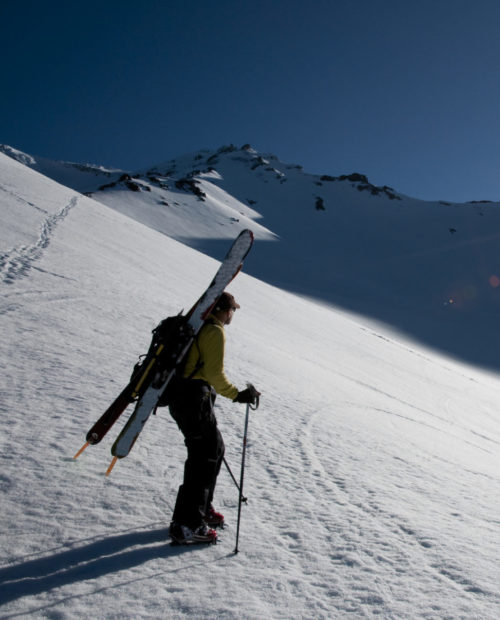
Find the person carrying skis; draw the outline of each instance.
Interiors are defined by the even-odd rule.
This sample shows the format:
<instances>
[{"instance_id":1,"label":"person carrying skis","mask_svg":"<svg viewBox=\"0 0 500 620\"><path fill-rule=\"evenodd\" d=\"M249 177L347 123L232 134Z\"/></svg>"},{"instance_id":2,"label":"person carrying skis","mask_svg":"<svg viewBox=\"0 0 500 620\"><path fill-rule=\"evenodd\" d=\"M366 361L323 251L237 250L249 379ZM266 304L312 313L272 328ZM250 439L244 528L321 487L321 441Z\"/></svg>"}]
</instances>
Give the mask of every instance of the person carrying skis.
<instances>
[{"instance_id":1,"label":"person carrying skis","mask_svg":"<svg viewBox=\"0 0 500 620\"><path fill-rule=\"evenodd\" d=\"M225 327L231 323L235 310L241 307L230 293L224 292L217 301L211 314L200 331L187 356L183 378L176 381L169 404L170 413L184 436L187 450L183 483L179 488L170 527L170 537L175 544L205 543L216 543L217 534L213 528L223 525L225 517L214 509L212 503L216 483L224 455L224 444L214 412L216 393L240 403L254 403L260 394L252 385L241 391L230 382L224 371Z\"/></svg>"}]
</instances>

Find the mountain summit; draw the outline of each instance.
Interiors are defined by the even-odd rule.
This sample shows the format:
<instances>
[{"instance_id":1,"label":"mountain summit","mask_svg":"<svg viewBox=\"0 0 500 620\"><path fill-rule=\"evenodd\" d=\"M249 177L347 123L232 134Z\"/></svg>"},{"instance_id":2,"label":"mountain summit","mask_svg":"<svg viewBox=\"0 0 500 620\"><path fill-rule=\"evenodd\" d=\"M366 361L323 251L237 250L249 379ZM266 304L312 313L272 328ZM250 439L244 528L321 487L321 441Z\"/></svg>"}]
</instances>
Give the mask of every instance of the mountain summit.
<instances>
[{"instance_id":1,"label":"mountain summit","mask_svg":"<svg viewBox=\"0 0 500 620\"><path fill-rule=\"evenodd\" d=\"M214 150L202 150L136 171L126 171L95 166L46 160L3 146L3 152L52 179L88 195L151 228L220 259L228 238L234 238L241 229L251 227L261 245L246 267L248 272L277 286L336 305L389 324L410 337L468 361L494 368L500 367L497 353L500 343L496 322L500 307L500 265L497 254L500 237L500 205L496 203L471 203L425 202L400 194L389 186L374 186L364 174L308 174L300 165L283 163L275 155L260 153L247 144L240 148L230 145Z\"/></svg>"}]
</instances>

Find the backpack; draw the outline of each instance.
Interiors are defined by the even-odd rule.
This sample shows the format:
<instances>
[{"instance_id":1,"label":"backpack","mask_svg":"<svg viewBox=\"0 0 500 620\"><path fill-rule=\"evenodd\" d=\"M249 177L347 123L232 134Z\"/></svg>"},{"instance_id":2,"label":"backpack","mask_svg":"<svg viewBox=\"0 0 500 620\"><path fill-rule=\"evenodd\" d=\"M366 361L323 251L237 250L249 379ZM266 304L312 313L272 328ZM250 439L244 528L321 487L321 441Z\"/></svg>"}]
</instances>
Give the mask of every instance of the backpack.
<instances>
[{"instance_id":1,"label":"backpack","mask_svg":"<svg viewBox=\"0 0 500 620\"><path fill-rule=\"evenodd\" d=\"M175 371L159 399L158 406L162 407L169 404L176 383L183 376L189 348L195 336L193 328L188 322L187 317L181 314L168 317L159 323L152 332L152 340L147 354L142 356L134 367L131 380L134 385L132 400L141 398L149 386L160 387L172 371Z\"/></svg>"}]
</instances>

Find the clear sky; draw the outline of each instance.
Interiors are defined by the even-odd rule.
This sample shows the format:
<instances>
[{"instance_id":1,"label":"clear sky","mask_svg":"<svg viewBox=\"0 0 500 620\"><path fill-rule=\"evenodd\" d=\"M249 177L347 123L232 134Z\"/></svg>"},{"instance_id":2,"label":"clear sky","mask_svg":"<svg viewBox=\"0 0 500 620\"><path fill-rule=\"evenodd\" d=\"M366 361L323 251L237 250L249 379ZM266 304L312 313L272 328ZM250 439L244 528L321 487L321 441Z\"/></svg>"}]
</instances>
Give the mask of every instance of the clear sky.
<instances>
[{"instance_id":1,"label":"clear sky","mask_svg":"<svg viewBox=\"0 0 500 620\"><path fill-rule=\"evenodd\" d=\"M373 183L386 184L413 197L457 201L487 199L500 201L500 0L109 0L63 1L1 0L0 5L0 39L2 46L0 114L0 141L35 155L132 169L147 166L197 149L249 143L260 151L271 152L287 163L302 164L307 172L337 175L356 171L366 174Z\"/></svg>"}]
</instances>

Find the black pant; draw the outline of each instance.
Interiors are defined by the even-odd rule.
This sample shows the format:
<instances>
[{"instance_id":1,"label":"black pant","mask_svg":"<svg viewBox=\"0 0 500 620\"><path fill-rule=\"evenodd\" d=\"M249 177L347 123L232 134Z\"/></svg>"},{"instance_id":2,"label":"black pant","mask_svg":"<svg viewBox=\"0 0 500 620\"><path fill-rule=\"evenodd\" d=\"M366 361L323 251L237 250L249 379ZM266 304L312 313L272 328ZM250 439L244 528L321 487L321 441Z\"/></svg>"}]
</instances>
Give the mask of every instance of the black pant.
<instances>
[{"instance_id":1,"label":"black pant","mask_svg":"<svg viewBox=\"0 0 500 620\"><path fill-rule=\"evenodd\" d=\"M187 459L185 463L183 484L179 488L173 516L173 521L194 529L203 523L203 519L212 503L214 491L224 454L224 443L213 411L216 393L204 380L180 380L176 387L169 406L171 414L184 436L187 449Z\"/></svg>"}]
</instances>

